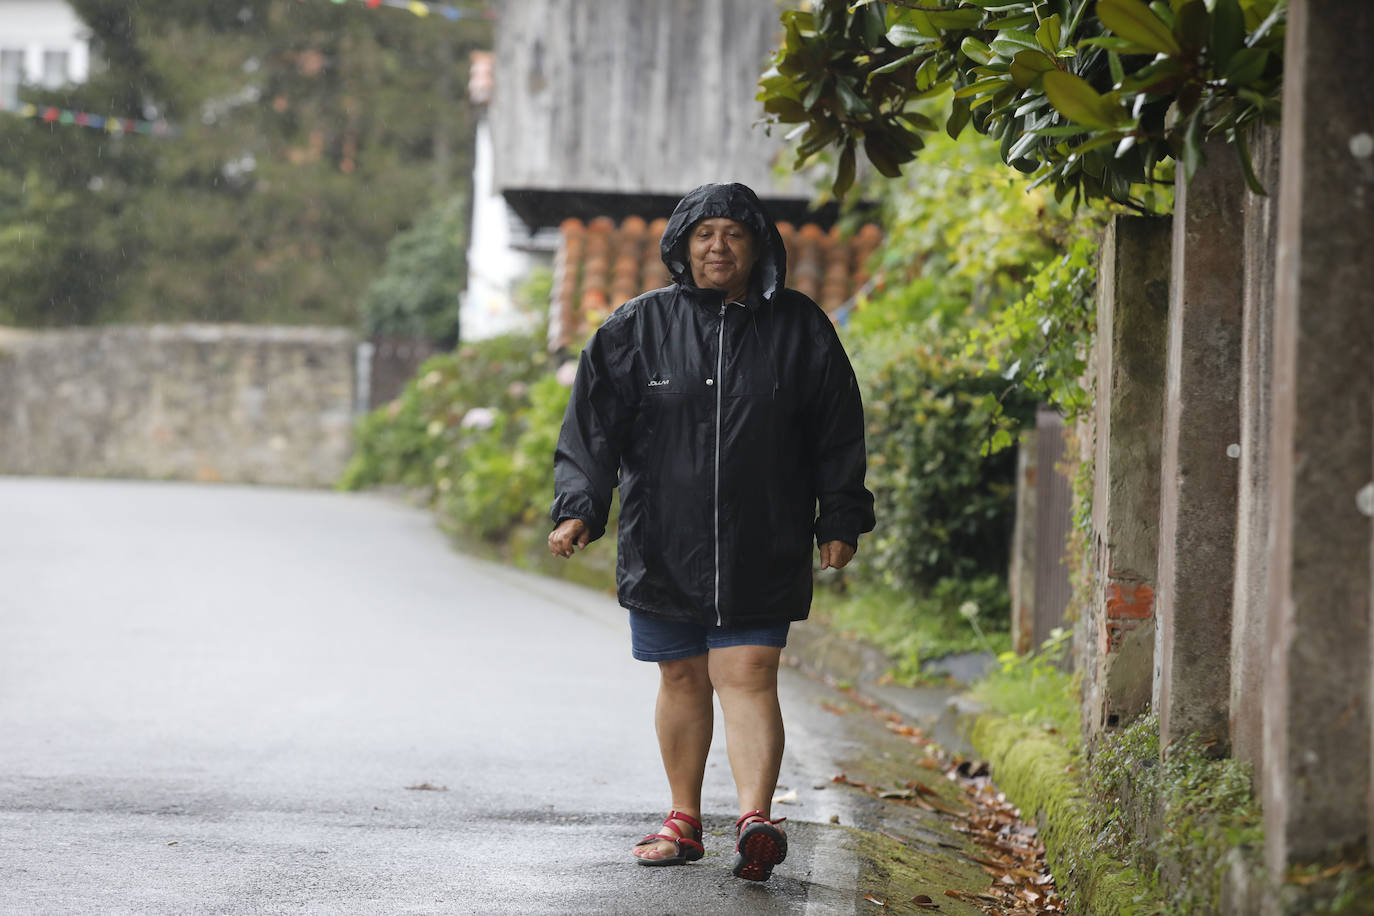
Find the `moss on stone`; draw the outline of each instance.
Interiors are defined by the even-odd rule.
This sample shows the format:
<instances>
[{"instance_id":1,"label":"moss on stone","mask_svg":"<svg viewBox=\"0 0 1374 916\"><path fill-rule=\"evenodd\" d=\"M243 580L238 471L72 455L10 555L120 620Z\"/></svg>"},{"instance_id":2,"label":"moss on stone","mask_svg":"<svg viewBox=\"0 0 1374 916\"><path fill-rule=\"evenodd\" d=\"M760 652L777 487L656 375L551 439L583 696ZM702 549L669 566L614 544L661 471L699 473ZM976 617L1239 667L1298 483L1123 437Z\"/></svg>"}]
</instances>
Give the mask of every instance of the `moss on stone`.
<instances>
[{"instance_id":1,"label":"moss on stone","mask_svg":"<svg viewBox=\"0 0 1374 916\"><path fill-rule=\"evenodd\" d=\"M976 750L991 763L996 784L1021 811L1040 826L1048 862L1059 890L1074 912L1092 913L1096 916L1153 916L1163 911L1163 902L1154 881L1131 865L1097 848L1096 832L1088 800L1077 776L1079 761L1057 739L1040 730L1000 717L985 714L974 722L970 739Z\"/></svg>"}]
</instances>

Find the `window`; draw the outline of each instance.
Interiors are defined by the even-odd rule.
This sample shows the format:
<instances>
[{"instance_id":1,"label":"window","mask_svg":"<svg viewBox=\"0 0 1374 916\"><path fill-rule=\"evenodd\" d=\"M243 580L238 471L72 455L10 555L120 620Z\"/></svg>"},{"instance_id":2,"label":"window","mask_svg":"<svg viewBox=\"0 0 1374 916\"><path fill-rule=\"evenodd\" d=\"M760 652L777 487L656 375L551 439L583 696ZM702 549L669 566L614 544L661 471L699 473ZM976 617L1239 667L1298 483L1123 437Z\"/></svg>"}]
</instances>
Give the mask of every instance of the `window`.
<instances>
[{"instance_id":1,"label":"window","mask_svg":"<svg viewBox=\"0 0 1374 916\"><path fill-rule=\"evenodd\" d=\"M17 107L18 103L18 92L23 79L24 52L19 49L0 49L0 108L9 109Z\"/></svg>"},{"instance_id":2,"label":"window","mask_svg":"<svg viewBox=\"0 0 1374 916\"><path fill-rule=\"evenodd\" d=\"M53 89L61 87L69 81L67 72L69 55L68 51L44 51L41 84L44 88Z\"/></svg>"}]
</instances>

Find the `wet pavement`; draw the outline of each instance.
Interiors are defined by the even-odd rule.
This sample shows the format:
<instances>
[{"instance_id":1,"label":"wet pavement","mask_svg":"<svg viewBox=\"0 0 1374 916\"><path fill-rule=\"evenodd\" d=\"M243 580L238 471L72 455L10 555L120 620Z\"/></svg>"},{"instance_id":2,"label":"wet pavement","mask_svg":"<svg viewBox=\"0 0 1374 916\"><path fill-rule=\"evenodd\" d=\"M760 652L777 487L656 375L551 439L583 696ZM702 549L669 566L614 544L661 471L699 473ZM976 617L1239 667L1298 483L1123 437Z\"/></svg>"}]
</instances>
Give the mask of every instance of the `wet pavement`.
<instances>
[{"instance_id":1,"label":"wet pavement","mask_svg":"<svg viewBox=\"0 0 1374 916\"><path fill-rule=\"evenodd\" d=\"M625 616L609 596L457 555L424 512L381 497L224 486L0 478L0 913L850 913L926 911L909 901L924 892L948 915L984 911L943 892L989 884L958 818L877 794L919 779L956 805L958 789L922 765L921 737L856 697L790 667L781 676L788 742L775 816L787 815L791 854L766 885L737 881L728 874L734 800L719 726L705 788L708 857L686 868L633 866L627 848L666 812L665 787L651 725L655 671L629 658ZM913 709L939 712L945 696L933 694Z\"/></svg>"}]
</instances>

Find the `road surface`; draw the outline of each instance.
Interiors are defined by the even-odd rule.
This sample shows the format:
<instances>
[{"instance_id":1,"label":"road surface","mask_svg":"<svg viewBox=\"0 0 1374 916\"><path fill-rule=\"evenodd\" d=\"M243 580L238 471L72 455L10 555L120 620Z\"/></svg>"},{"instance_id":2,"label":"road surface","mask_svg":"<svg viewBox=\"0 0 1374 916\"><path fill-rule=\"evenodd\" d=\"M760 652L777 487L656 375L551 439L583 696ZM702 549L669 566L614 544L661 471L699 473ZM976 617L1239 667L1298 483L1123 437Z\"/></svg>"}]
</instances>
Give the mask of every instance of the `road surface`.
<instances>
[{"instance_id":1,"label":"road surface","mask_svg":"<svg viewBox=\"0 0 1374 916\"><path fill-rule=\"evenodd\" d=\"M866 817L854 795L828 785L839 761L860 752L841 719L819 708L821 686L791 671L783 672L782 699L789 730L781 787L798 793L788 809L792 854L766 885L737 881L728 874L734 799L719 726L705 789L708 858L685 869L633 866L627 848L666 814L666 791L651 724L657 669L630 659L625 615L608 596L465 557L452 549L426 512L379 496L188 484L0 478L0 913L850 913L873 907L855 892L863 860L849 826Z\"/></svg>"}]
</instances>

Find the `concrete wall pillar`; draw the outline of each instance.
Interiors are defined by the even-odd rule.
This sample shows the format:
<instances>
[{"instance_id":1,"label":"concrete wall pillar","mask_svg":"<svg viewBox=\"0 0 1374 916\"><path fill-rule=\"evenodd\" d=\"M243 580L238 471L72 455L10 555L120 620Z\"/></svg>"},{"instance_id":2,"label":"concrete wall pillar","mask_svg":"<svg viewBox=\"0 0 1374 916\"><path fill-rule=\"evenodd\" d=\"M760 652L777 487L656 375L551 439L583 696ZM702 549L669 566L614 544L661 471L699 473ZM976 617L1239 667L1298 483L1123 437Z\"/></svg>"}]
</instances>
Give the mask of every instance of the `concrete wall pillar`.
<instances>
[{"instance_id":1,"label":"concrete wall pillar","mask_svg":"<svg viewBox=\"0 0 1374 916\"><path fill-rule=\"evenodd\" d=\"M1231 657L1230 727L1232 755L1251 764L1255 790L1261 785L1263 765L1263 681L1267 651L1267 592L1270 524L1269 510L1272 362L1272 336L1279 180L1279 129L1268 126L1250 132L1250 144L1257 175L1268 193L1263 196L1247 192L1244 200L1245 268L1241 369L1241 414L1235 581L1234 585Z\"/></svg>"},{"instance_id":2,"label":"concrete wall pillar","mask_svg":"<svg viewBox=\"0 0 1374 916\"><path fill-rule=\"evenodd\" d=\"M1359 497L1374 467L1374 257L1374 59L1351 51L1374 46L1374 6L1360 0L1292 0L1286 38L1273 365L1273 435L1271 477L1273 540L1269 584L1270 665L1266 680L1264 811L1267 861L1276 880L1291 866L1361 855L1370 835L1371 727L1371 581L1370 518L1360 510Z\"/></svg>"},{"instance_id":3,"label":"concrete wall pillar","mask_svg":"<svg viewBox=\"0 0 1374 916\"><path fill-rule=\"evenodd\" d=\"M1168 323L1170 218L1117 217L1106 231L1101 250L1097 314L1094 500L1094 602L1085 612L1093 643L1080 643L1085 671L1084 721L1090 735L1103 728L1123 725L1149 708L1152 687L1162 425Z\"/></svg>"},{"instance_id":4,"label":"concrete wall pillar","mask_svg":"<svg viewBox=\"0 0 1374 916\"><path fill-rule=\"evenodd\" d=\"M1032 643L1037 650L1062 625L1072 597L1072 589L1067 562L1068 537L1072 528L1072 484L1064 472L1068 454L1068 445L1063 417L1055 410L1042 406L1037 410L1036 425L1037 460L1035 538L1037 543ZM1064 658L1065 665L1072 660Z\"/></svg>"},{"instance_id":5,"label":"concrete wall pillar","mask_svg":"<svg viewBox=\"0 0 1374 916\"><path fill-rule=\"evenodd\" d=\"M1036 563L1036 534L1038 433L1033 429L1022 433L1018 446L1016 505L1009 586L1011 605L1011 634L1013 650L1022 656L1029 653L1036 647L1033 641L1036 587L1035 579Z\"/></svg>"},{"instance_id":6,"label":"concrete wall pillar","mask_svg":"<svg viewBox=\"0 0 1374 916\"><path fill-rule=\"evenodd\" d=\"M1229 745L1230 650L1240 423L1238 406L1244 281L1242 203L1246 185L1234 151L1219 137L1207 144L1206 159L1190 181L1179 179L1175 207L1161 481L1158 612L1155 659L1154 703L1161 722L1161 748L1180 736L1195 734L1215 753L1224 755Z\"/></svg>"}]
</instances>

